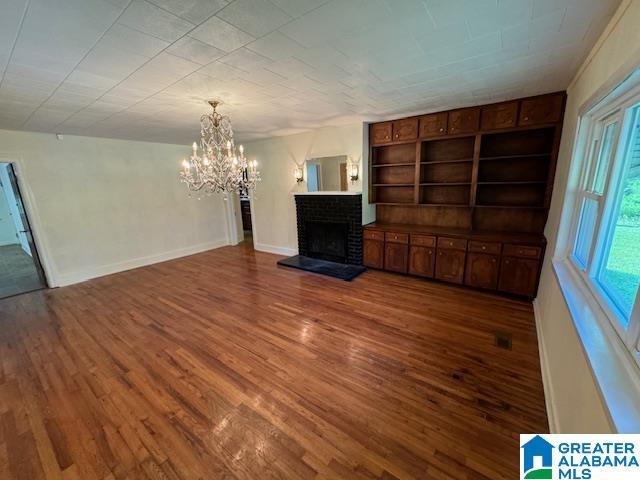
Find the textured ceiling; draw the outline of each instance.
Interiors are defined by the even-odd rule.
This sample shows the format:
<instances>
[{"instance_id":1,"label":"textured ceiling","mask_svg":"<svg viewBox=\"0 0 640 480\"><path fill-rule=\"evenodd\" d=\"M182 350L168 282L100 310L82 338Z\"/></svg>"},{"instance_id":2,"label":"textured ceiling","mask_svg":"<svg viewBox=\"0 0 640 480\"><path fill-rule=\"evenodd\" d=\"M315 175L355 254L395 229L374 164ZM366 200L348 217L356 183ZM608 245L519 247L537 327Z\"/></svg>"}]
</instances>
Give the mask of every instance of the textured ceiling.
<instances>
[{"instance_id":1,"label":"textured ceiling","mask_svg":"<svg viewBox=\"0 0 640 480\"><path fill-rule=\"evenodd\" d=\"M231 116L238 138L247 139L288 134L318 127L489 102L564 89L620 2L617 0L237 0L0 0L0 128L189 144L199 133L199 116L208 109L203 100L216 97L226 104L220 109Z\"/></svg>"}]
</instances>

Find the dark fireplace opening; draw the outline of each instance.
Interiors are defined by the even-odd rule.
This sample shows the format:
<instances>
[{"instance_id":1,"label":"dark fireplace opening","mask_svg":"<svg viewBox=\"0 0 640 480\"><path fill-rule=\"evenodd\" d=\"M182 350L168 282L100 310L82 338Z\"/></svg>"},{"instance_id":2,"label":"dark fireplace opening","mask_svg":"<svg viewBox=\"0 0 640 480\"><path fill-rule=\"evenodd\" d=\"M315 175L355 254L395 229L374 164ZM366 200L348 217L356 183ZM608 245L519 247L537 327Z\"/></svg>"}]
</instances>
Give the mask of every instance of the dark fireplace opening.
<instances>
[{"instance_id":1,"label":"dark fireplace opening","mask_svg":"<svg viewBox=\"0 0 640 480\"><path fill-rule=\"evenodd\" d=\"M325 222L306 222L305 226L306 230L307 244L307 256L324 260L342 263L347 263L348 253L348 233L349 223Z\"/></svg>"}]
</instances>

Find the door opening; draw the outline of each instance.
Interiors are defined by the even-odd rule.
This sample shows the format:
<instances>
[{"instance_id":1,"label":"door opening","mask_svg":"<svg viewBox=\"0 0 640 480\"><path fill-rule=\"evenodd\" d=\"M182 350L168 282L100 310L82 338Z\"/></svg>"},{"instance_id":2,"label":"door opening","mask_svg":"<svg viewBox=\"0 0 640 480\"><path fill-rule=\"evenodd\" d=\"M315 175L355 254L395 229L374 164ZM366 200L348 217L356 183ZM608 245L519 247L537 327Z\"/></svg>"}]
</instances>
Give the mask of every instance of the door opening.
<instances>
[{"instance_id":1,"label":"door opening","mask_svg":"<svg viewBox=\"0 0 640 480\"><path fill-rule=\"evenodd\" d=\"M47 287L46 277L39 258L30 224L24 206L15 172L12 164L0 162L0 298L36 290Z\"/></svg>"},{"instance_id":2,"label":"door opening","mask_svg":"<svg viewBox=\"0 0 640 480\"><path fill-rule=\"evenodd\" d=\"M250 199L248 195L240 195L240 207L242 226L244 242L253 243L253 230Z\"/></svg>"}]
</instances>

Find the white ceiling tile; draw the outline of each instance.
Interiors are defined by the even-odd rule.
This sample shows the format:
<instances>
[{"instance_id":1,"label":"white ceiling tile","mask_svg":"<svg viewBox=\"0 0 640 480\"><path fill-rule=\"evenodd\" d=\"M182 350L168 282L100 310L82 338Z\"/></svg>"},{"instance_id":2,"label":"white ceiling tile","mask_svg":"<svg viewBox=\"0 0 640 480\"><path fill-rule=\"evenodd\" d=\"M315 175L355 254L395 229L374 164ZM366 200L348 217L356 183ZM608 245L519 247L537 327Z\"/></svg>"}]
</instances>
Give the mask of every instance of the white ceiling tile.
<instances>
[{"instance_id":1,"label":"white ceiling tile","mask_svg":"<svg viewBox=\"0 0 640 480\"><path fill-rule=\"evenodd\" d=\"M213 16L189 34L190 36L227 52L230 52L247 44L254 40L254 37L230 24L215 16Z\"/></svg>"},{"instance_id":2,"label":"white ceiling tile","mask_svg":"<svg viewBox=\"0 0 640 480\"><path fill-rule=\"evenodd\" d=\"M9 0L2 3L2 15L0 15L0 72L4 72L6 65L8 62L10 53L16 39L27 4L27 0Z\"/></svg>"},{"instance_id":3,"label":"white ceiling tile","mask_svg":"<svg viewBox=\"0 0 640 480\"><path fill-rule=\"evenodd\" d=\"M269 0L289 15L295 18L301 16L310 11L328 2L330 0Z\"/></svg>"},{"instance_id":4,"label":"white ceiling tile","mask_svg":"<svg viewBox=\"0 0 640 480\"><path fill-rule=\"evenodd\" d=\"M216 16L246 32L257 38L262 36L275 30L289 21L291 17L267 0L236 0L216 14Z\"/></svg>"},{"instance_id":5,"label":"white ceiling tile","mask_svg":"<svg viewBox=\"0 0 640 480\"><path fill-rule=\"evenodd\" d=\"M220 62L245 71L251 71L257 68L266 67L273 62L272 60L246 48L242 47L227 55L221 58Z\"/></svg>"},{"instance_id":6,"label":"white ceiling tile","mask_svg":"<svg viewBox=\"0 0 640 480\"><path fill-rule=\"evenodd\" d=\"M245 47L251 50L271 59L276 60L292 56L296 56L300 54L305 50L303 46L277 31L275 31L253 42L250 43Z\"/></svg>"},{"instance_id":7,"label":"white ceiling tile","mask_svg":"<svg viewBox=\"0 0 640 480\"><path fill-rule=\"evenodd\" d=\"M100 45L105 45L120 50L144 56L150 58L156 55L169 46L170 42L161 39L156 36L147 34L119 23L115 23L100 41Z\"/></svg>"},{"instance_id":8,"label":"white ceiling tile","mask_svg":"<svg viewBox=\"0 0 640 480\"><path fill-rule=\"evenodd\" d=\"M205 65L225 55L225 52L213 46L196 39L189 36L185 36L170 46L167 50L168 53L178 56L199 64Z\"/></svg>"},{"instance_id":9,"label":"white ceiling tile","mask_svg":"<svg viewBox=\"0 0 640 480\"><path fill-rule=\"evenodd\" d=\"M230 2L226 0L149 0L154 4L196 25L201 23L209 17L227 5Z\"/></svg>"},{"instance_id":10,"label":"white ceiling tile","mask_svg":"<svg viewBox=\"0 0 640 480\"><path fill-rule=\"evenodd\" d=\"M31 0L21 32L16 43L11 62L20 65L33 66L65 75L75 66L112 24L120 13L121 9L103 1L97 0L73 0L65 1Z\"/></svg>"},{"instance_id":11,"label":"white ceiling tile","mask_svg":"<svg viewBox=\"0 0 640 480\"><path fill-rule=\"evenodd\" d=\"M134 0L120 18L119 23L147 34L152 35L169 42L173 42L195 27L195 25L164 10L144 0Z\"/></svg>"},{"instance_id":12,"label":"white ceiling tile","mask_svg":"<svg viewBox=\"0 0 640 480\"><path fill-rule=\"evenodd\" d=\"M246 72L227 64L216 61L199 69L197 73L202 73L214 79L228 79L240 76Z\"/></svg>"}]
</instances>

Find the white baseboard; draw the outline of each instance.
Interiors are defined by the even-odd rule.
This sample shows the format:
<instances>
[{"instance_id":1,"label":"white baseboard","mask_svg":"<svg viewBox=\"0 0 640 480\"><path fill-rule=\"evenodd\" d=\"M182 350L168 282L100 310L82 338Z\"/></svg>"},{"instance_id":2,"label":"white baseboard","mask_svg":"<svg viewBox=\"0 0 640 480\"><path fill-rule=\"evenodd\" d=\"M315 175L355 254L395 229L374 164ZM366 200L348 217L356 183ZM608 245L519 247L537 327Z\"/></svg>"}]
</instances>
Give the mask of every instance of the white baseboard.
<instances>
[{"instance_id":1,"label":"white baseboard","mask_svg":"<svg viewBox=\"0 0 640 480\"><path fill-rule=\"evenodd\" d=\"M56 275L54 286L65 286L81 282L95 278L141 267L174 259L199 253L221 247L229 245L229 241L225 238L162 253L133 259L106 265L91 267L85 270L60 274Z\"/></svg>"},{"instance_id":2,"label":"white baseboard","mask_svg":"<svg viewBox=\"0 0 640 480\"><path fill-rule=\"evenodd\" d=\"M550 366L547 354L541 323L540 312L535 298L533 304L534 316L537 335L539 354L546 407L550 433L560 433L560 429L558 423L558 419L554 401L555 395L552 387Z\"/></svg>"},{"instance_id":3,"label":"white baseboard","mask_svg":"<svg viewBox=\"0 0 640 480\"><path fill-rule=\"evenodd\" d=\"M254 243L254 249L258 251L270 253L287 256L292 256L297 254L297 250L295 249L285 247L281 247L259 243Z\"/></svg>"}]
</instances>

